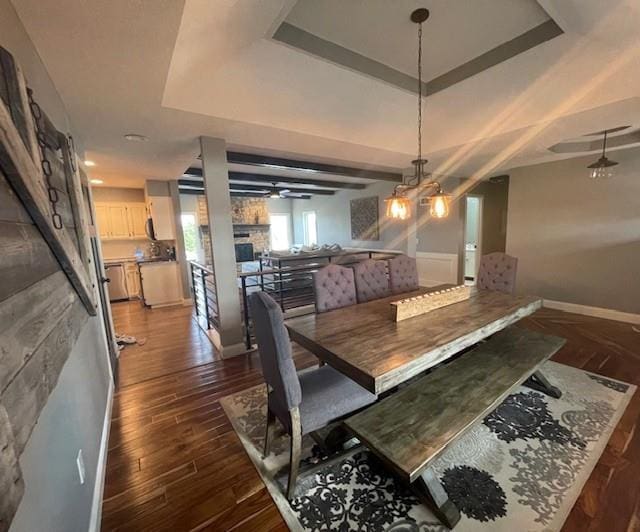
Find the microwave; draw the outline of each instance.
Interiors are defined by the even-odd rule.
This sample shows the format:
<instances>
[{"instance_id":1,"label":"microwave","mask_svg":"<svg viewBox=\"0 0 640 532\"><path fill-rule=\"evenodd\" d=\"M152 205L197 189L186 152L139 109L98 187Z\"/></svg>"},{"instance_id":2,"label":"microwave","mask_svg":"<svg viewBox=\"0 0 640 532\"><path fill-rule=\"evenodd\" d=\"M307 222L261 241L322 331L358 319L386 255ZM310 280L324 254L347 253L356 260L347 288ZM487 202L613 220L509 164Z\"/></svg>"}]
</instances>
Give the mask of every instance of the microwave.
<instances>
[{"instance_id":1,"label":"microwave","mask_svg":"<svg viewBox=\"0 0 640 532\"><path fill-rule=\"evenodd\" d=\"M254 260L254 251L252 243L239 243L235 245L235 254L236 262L248 262Z\"/></svg>"}]
</instances>

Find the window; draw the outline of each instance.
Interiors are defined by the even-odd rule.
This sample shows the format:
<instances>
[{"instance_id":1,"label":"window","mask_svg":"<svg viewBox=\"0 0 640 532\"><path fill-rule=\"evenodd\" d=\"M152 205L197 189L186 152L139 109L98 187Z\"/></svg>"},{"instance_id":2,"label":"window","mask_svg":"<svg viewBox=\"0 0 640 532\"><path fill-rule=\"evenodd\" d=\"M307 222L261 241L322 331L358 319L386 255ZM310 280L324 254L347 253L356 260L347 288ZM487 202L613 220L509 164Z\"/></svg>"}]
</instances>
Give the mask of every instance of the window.
<instances>
[{"instance_id":1,"label":"window","mask_svg":"<svg viewBox=\"0 0 640 532\"><path fill-rule=\"evenodd\" d=\"M185 252L187 260L198 260L198 237L195 213L183 213L181 216L181 221L185 247Z\"/></svg>"},{"instance_id":2,"label":"window","mask_svg":"<svg viewBox=\"0 0 640 532\"><path fill-rule=\"evenodd\" d=\"M308 246L312 246L318 244L317 231L316 211L306 211L302 213L303 225L304 241L304 245Z\"/></svg>"},{"instance_id":3,"label":"window","mask_svg":"<svg viewBox=\"0 0 640 532\"><path fill-rule=\"evenodd\" d=\"M286 250L290 248L290 239L289 235L290 229L289 214L278 214L274 213L270 215L270 221L271 249L276 251L281 250Z\"/></svg>"}]
</instances>

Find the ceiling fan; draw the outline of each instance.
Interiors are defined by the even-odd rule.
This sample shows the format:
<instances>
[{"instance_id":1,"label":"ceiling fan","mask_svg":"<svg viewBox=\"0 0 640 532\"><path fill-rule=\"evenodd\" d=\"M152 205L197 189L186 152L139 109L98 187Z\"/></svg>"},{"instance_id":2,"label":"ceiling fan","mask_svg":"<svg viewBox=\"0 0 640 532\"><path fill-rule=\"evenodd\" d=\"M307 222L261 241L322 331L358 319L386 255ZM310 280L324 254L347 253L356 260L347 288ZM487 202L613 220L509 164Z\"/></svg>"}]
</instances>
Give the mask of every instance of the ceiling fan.
<instances>
[{"instance_id":1,"label":"ceiling fan","mask_svg":"<svg viewBox=\"0 0 640 532\"><path fill-rule=\"evenodd\" d=\"M297 198L304 197L304 194L293 193L288 189L283 189L279 190L277 187L277 183L273 181L271 190L264 194L271 199Z\"/></svg>"}]
</instances>

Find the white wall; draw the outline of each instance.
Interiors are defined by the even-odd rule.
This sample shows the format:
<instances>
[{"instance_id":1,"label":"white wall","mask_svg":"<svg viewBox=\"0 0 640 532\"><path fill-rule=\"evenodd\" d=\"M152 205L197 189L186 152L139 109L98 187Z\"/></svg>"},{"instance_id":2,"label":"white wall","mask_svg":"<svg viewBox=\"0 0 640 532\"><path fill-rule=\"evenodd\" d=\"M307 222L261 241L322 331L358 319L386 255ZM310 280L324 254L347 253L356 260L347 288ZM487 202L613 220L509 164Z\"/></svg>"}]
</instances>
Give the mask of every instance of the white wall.
<instances>
[{"instance_id":1,"label":"white wall","mask_svg":"<svg viewBox=\"0 0 640 532\"><path fill-rule=\"evenodd\" d=\"M331 196L314 196L309 200L293 199L293 217L294 241L300 245L303 241L302 212L315 210L317 215L319 245L337 243L344 247L355 247L377 249L391 249L407 251L407 231L408 223L401 221L390 221L385 219L385 206L384 199L392 193L395 183L383 181L372 181L364 190L342 190ZM354 198L378 196L380 240L376 241L357 241L351 239L350 216L350 200Z\"/></svg>"},{"instance_id":2,"label":"white wall","mask_svg":"<svg viewBox=\"0 0 640 532\"><path fill-rule=\"evenodd\" d=\"M511 171L507 232L507 252L519 258L517 285L518 291L535 294L553 300L632 313L640 313L640 148L611 152L610 158L619 162L616 176L610 180L592 180L588 178L586 166L596 159L597 155L515 169Z\"/></svg>"}]
</instances>

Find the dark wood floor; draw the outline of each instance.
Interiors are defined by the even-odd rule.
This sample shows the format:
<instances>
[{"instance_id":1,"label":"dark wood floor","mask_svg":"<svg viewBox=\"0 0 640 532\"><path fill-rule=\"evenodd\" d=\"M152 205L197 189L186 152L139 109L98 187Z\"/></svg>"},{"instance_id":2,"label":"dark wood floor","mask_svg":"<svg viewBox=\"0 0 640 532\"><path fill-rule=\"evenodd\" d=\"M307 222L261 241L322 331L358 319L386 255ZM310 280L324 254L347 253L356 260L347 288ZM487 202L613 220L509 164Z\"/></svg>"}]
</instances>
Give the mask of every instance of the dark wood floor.
<instances>
[{"instance_id":1,"label":"dark wood floor","mask_svg":"<svg viewBox=\"0 0 640 532\"><path fill-rule=\"evenodd\" d=\"M120 359L120 385L124 387L154 378L174 373L220 359L211 343L191 317L192 307L177 306L154 310L147 309L138 301L112 302L112 312L116 333L135 336L138 340L145 339L145 346L128 346L122 351Z\"/></svg>"},{"instance_id":2,"label":"dark wood floor","mask_svg":"<svg viewBox=\"0 0 640 532\"><path fill-rule=\"evenodd\" d=\"M122 387L115 397L103 508L103 530L286 530L284 523L217 401L222 397L261 382L259 363L256 354L218 361L204 335L191 325L189 309L165 309L142 312L136 305L124 304L113 313L117 329L141 336L167 338L166 349L160 341L130 348L131 360L121 364L123 383L138 382ZM635 430L640 414L640 399L636 393L562 530L569 532L588 531L627 532L640 529L640 434ZM640 385L640 327L544 309L521 323L526 327L567 337L567 345L553 358L560 362ZM297 367L312 365L316 359L300 350L295 355ZM188 365L199 364L208 357L213 361L187 370ZM177 331L188 332L180 344ZM153 368L147 371L147 361Z\"/></svg>"}]
</instances>

